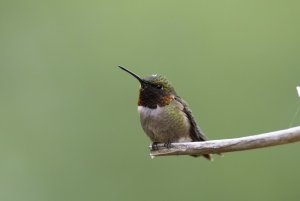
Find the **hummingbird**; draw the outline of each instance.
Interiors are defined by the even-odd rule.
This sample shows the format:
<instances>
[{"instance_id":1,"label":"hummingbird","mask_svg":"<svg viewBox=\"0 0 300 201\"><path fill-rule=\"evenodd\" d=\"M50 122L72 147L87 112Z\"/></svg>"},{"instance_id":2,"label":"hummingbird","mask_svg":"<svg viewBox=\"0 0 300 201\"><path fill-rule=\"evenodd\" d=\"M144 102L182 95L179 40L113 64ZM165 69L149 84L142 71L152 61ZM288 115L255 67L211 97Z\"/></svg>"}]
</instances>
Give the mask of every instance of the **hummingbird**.
<instances>
[{"instance_id":1,"label":"hummingbird","mask_svg":"<svg viewBox=\"0 0 300 201\"><path fill-rule=\"evenodd\" d=\"M137 79L140 83L138 103L138 112L140 116L140 122L143 129L152 142L152 149L157 149L156 145L163 142L165 147L170 148L171 143L178 142L185 142L206 141L207 138L197 124L187 103L183 99L178 96L170 82L163 76L158 74L154 74L146 77L141 77L124 67L119 65L118 67L125 71ZM209 160L213 160L210 154L202 155ZM191 155L196 157L199 155Z\"/></svg>"}]
</instances>

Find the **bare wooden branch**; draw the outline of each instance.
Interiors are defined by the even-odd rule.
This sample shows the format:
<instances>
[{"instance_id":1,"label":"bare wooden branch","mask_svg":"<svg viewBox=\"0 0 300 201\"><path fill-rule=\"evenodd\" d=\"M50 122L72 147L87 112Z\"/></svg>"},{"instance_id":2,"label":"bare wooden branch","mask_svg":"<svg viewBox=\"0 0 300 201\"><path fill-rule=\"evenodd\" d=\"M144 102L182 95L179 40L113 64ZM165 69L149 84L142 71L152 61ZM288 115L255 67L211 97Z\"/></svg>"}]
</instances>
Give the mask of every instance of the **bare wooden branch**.
<instances>
[{"instance_id":1,"label":"bare wooden branch","mask_svg":"<svg viewBox=\"0 0 300 201\"><path fill-rule=\"evenodd\" d=\"M243 137L237 138L217 140L213 140L201 142L176 143L172 143L170 148L165 148L163 144L158 144L157 150L150 150L150 156L152 157L156 156L177 155L195 155L212 154L230 152L247 150L279 145L291 143L295 142L300 141L300 126L295 127L283 130L276 131L262 134Z\"/></svg>"}]
</instances>

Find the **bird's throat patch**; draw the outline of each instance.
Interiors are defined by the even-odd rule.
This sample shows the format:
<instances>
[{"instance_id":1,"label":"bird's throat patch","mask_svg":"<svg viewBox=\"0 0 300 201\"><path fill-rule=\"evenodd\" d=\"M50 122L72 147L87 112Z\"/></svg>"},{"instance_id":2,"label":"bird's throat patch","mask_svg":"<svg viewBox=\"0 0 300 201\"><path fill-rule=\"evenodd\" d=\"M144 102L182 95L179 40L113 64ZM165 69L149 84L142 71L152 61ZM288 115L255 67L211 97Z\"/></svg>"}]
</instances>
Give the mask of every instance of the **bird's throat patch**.
<instances>
[{"instance_id":1,"label":"bird's throat patch","mask_svg":"<svg viewBox=\"0 0 300 201\"><path fill-rule=\"evenodd\" d=\"M138 100L138 106L142 106L147 107L153 109L157 108L157 104L160 107L162 107L170 104L173 99L175 98L174 95L156 96L152 96L149 94L145 94L141 93Z\"/></svg>"}]
</instances>

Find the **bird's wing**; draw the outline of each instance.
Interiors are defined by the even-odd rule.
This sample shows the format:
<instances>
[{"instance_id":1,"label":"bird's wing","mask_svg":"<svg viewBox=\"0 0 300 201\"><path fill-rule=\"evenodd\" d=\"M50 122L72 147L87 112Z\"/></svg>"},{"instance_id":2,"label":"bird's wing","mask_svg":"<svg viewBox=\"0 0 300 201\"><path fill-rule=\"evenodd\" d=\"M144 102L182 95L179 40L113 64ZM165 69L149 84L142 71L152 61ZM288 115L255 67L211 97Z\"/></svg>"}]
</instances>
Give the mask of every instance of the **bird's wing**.
<instances>
[{"instance_id":1,"label":"bird's wing","mask_svg":"<svg viewBox=\"0 0 300 201\"><path fill-rule=\"evenodd\" d=\"M191 111L188 107L187 103L182 99L180 97L176 96L175 99L183 105L183 112L185 113L191 124L190 133L191 137L193 141L206 141L207 139L207 138L201 130L197 124L193 116Z\"/></svg>"},{"instance_id":2,"label":"bird's wing","mask_svg":"<svg viewBox=\"0 0 300 201\"><path fill-rule=\"evenodd\" d=\"M176 96L175 99L176 100L183 105L183 111L187 116L191 124L190 133L190 135L193 141L206 141L207 139L207 138L201 130L197 124L193 116L191 111L188 107L187 103L182 99L180 97ZM213 160L211 154L204 154L203 156L209 160ZM193 155L191 156L198 157L198 155L197 155Z\"/></svg>"}]
</instances>

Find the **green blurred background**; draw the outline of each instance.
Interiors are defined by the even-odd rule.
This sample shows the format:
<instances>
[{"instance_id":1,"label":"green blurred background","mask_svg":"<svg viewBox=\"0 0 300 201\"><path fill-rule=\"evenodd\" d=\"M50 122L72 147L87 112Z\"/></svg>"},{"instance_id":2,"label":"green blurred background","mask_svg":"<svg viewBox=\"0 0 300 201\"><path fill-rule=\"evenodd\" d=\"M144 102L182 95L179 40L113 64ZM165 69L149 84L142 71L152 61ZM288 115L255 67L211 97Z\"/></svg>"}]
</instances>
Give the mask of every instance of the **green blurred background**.
<instances>
[{"instance_id":1,"label":"green blurred background","mask_svg":"<svg viewBox=\"0 0 300 201\"><path fill-rule=\"evenodd\" d=\"M215 156L215 162L184 156L149 158L148 141L140 126L136 106L139 85L137 81L117 68L118 63L124 65L140 75L159 73L169 77L178 94L188 101L198 122L211 139L236 137L287 128L300 102L295 89L300 83L300 1L241 1L235 0L199 1L159 0L145 1L15 1L1 0L0 5L0 183L0 200L7 201L145 200L299 200L300 164L299 143L244 152L228 153L223 157ZM293 125L299 124L300 118L298 114Z\"/></svg>"}]
</instances>

